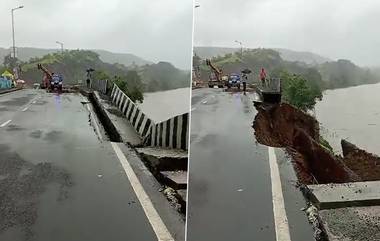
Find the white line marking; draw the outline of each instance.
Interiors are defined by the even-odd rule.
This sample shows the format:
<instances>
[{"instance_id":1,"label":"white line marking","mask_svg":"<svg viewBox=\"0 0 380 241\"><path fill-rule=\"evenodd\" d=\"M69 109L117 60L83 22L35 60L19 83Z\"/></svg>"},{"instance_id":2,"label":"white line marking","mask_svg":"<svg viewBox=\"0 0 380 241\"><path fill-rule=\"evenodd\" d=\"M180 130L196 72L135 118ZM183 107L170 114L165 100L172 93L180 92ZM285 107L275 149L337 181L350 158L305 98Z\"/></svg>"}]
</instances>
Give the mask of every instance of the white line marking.
<instances>
[{"instance_id":1,"label":"white line marking","mask_svg":"<svg viewBox=\"0 0 380 241\"><path fill-rule=\"evenodd\" d=\"M24 112L30 107L26 107L21 111Z\"/></svg>"},{"instance_id":2,"label":"white line marking","mask_svg":"<svg viewBox=\"0 0 380 241\"><path fill-rule=\"evenodd\" d=\"M0 125L0 129L2 127L4 127L12 121L13 120L9 120Z\"/></svg>"},{"instance_id":3,"label":"white line marking","mask_svg":"<svg viewBox=\"0 0 380 241\"><path fill-rule=\"evenodd\" d=\"M120 161L137 197L138 198L149 221L159 241L174 241L174 239L163 222L153 205L149 197L146 193L128 161L120 149L117 143L111 142L111 144L119 160Z\"/></svg>"},{"instance_id":4,"label":"white line marking","mask_svg":"<svg viewBox=\"0 0 380 241\"><path fill-rule=\"evenodd\" d=\"M290 235L288 221L286 214L281 182L277 161L274 149L273 147L268 147L269 160L271 176L272 189L273 207L274 217L276 236L276 241L291 241Z\"/></svg>"}]
</instances>

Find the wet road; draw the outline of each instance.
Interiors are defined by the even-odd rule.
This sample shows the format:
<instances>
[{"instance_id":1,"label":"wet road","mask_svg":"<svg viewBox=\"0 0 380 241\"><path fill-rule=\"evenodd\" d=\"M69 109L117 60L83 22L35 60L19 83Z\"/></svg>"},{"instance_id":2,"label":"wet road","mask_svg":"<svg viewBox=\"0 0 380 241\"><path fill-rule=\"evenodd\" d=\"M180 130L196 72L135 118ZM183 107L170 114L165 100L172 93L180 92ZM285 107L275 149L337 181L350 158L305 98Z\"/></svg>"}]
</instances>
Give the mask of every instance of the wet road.
<instances>
[{"instance_id":1,"label":"wet road","mask_svg":"<svg viewBox=\"0 0 380 241\"><path fill-rule=\"evenodd\" d=\"M251 101L256 98L255 94L227 93L217 89L200 89L192 91L192 108L189 185L187 240L192 241L232 240L239 241L251 240L270 241L276 240L276 235L272 200L271 175L269 164L268 147L258 144L255 139L252 124L256 112ZM283 188L285 207L289 222L291 240L313 240L312 229L308 224L305 215L300 210L305 204L300 193L295 187L295 179L290 162L281 150L277 149L275 153L277 157Z\"/></svg>"},{"instance_id":2,"label":"wet road","mask_svg":"<svg viewBox=\"0 0 380 241\"><path fill-rule=\"evenodd\" d=\"M0 96L0 241L51 241L114 240L157 240L148 220L117 157L109 142L101 142L89 122L89 114L81 96L76 94L66 94L58 96L38 90L25 90L6 94Z\"/></svg>"}]
</instances>

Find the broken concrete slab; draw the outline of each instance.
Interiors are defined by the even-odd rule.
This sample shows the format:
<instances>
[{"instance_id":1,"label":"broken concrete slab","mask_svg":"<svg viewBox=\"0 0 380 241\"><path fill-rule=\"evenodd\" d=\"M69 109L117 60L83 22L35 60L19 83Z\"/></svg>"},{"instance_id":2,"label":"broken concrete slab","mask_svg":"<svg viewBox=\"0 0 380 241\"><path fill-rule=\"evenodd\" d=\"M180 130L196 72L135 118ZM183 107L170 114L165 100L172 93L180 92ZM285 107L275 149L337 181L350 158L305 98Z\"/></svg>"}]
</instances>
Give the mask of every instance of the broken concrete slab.
<instances>
[{"instance_id":1,"label":"broken concrete slab","mask_svg":"<svg viewBox=\"0 0 380 241\"><path fill-rule=\"evenodd\" d=\"M380 240L380 206L373 206L371 207L356 207L342 208L326 210L319 211L319 215L323 223L324 228L329 240L332 241L359 241Z\"/></svg>"},{"instance_id":2,"label":"broken concrete slab","mask_svg":"<svg viewBox=\"0 0 380 241\"><path fill-rule=\"evenodd\" d=\"M181 189L186 189L187 187L187 171L161 171L160 174L162 175L164 183L168 186L171 187L176 190Z\"/></svg>"},{"instance_id":3,"label":"broken concrete slab","mask_svg":"<svg viewBox=\"0 0 380 241\"><path fill-rule=\"evenodd\" d=\"M127 143L133 146L141 146L143 141L143 140L135 130L129 121L122 115L121 111L116 108L111 102L105 99L102 99L98 92L94 91L93 95L101 110L106 116L106 120L107 118L124 143Z\"/></svg>"},{"instance_id":4,"label":"broken concrete slab","mask_svg":"<svg viewBox=\"0 0 380 241\"><path fill-rule=\"evenodd\" d=\"M177 191L177 192L185 203L187 199L187 189L180 189L178 190Z\"/></svg>"},{"instance_id":5,"label":"broken concrete slab","mask_svg":"<svg viewBox=\"0 0 380 241\"><path fill-rule=\"evenodd\" d=\"M380 205L380 181L370 181L366 182L355 182L338 184L330 183L332 184L311 185L307 185L310 191L311 197L311 201L320 209L329 209L346 207L371 206Z\"/></svg>"},{"instance_id":6,"label":"broken concrete slab","mask_svg":"<svg viewBox=\"0 0 380 241\"><path fill-rule=\"evenodd\" d=\"M144 160L148 162L151 167L159 171L170 171L183 170L187 170L188 156L187 151L175 149L160 148L154 147L146 147L142 148L136 148L136 151L142 156Z\"/></svg>"}]
</instances>

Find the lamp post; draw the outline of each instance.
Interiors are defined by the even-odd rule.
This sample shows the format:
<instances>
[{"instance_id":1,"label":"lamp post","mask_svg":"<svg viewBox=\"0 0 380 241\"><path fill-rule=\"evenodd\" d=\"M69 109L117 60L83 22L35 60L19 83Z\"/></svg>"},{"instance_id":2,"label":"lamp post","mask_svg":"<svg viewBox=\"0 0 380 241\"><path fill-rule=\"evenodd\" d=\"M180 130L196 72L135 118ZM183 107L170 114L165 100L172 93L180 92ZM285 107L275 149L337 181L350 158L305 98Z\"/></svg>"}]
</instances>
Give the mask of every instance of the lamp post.
<instances>
[{"instance_id":1,"label":"lamp post","mask_svg":"<svg viewBox=\"0 0 380 241\"><path fill-rule=\"evenodd\" d=\"M235 40L236 43L240 44L241 52L240 50L241 54L241 61L243 57L243 49L242 42Z\"/></svg>"},{"instance_id":2,"label":"lamp post","mask_svg":"<svg viewBox=\"0 0 380 241\"><path fill-rule=\"evenodd\" d=\"M13 47L13 58L16 58L15 40L15 36L14 21L14 12L15 10L23 8L25 6L19 6L19 7L11 9L12 23L12 31Z\"/></svg>"},{"instance_id":3,"label":"lamp post","mask_svg":"<svg viewBox=\"0 0 380 241\"><path fill-rule=\"evenodd\" d=\"M61 49L62 54L64 50L63 47L63 43L58 41L55 42L60 45Z\"/></svg>"}]
</instances>

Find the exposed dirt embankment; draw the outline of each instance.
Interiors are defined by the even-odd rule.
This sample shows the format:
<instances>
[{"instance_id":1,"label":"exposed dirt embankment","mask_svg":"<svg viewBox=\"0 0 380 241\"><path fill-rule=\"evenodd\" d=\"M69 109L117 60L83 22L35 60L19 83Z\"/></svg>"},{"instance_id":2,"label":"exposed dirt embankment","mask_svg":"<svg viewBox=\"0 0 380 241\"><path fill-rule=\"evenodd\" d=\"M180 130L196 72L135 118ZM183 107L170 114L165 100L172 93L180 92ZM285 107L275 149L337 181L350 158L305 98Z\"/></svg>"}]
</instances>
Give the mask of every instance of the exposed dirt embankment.
<instances>
[{"instance_id":1,"label":"exposed dirt embankment","mask_svg":"<svg viewBox=\"0 0 380 241\"><path fill-rule=\"evenodd\" d=\"M344 159L345 164L353 171L360 176L363 181L371 181L380 180L380 158L359 148L353 144L345 140L342 140L341 143Z\"/></svg>"},{"instance_id":2,"label":"exposed dirt embankment","mask_svg":"<svg viewBox=\"0 0 380 241\"><path fill-rule=\"evenodd\" d=\"M300 181L305 184L318 183L339 183L368 180L368 168L362 168L363 162L374 168L378 162L380 165L380 159L357 148L353 148L348 142L344 142L344 157L335 155L329 150L320 144L319 126L318 121L306 113L288 104L284 103L277 105L268 105L260 103L255 103L255 106L258 111L253 126L255 130L256 139L262 144L270 146L286 148L289 154L291 154L294 160L294 166ZM377 172L370 176L378 180L380 179L380 167L377 167Z\"/></svg>"}]
</instances>

